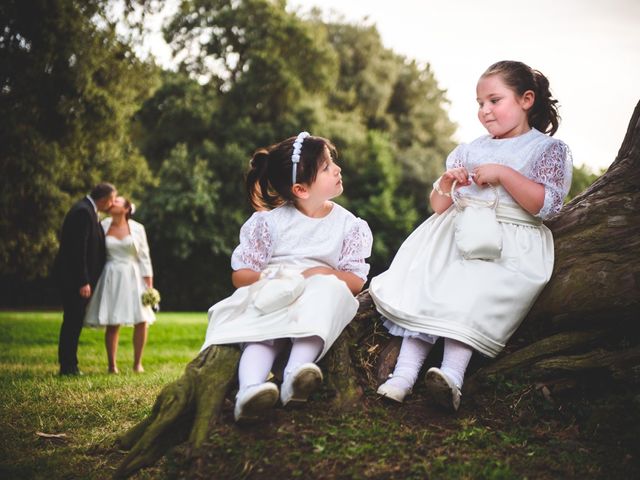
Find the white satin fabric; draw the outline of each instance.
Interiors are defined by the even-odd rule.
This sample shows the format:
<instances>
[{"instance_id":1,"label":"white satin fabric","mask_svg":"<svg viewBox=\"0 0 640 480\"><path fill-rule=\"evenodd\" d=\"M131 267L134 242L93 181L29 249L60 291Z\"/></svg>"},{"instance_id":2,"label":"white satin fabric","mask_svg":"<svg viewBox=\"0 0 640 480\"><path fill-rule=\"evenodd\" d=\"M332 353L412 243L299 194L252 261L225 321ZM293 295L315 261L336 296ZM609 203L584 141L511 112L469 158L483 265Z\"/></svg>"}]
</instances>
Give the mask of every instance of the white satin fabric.
<instances>
[{"instance_id":1,"label":"white satin fabric","mask_svg":"<svg viewBox=\"0 0 640 480\"><path fill-rule=\"evenodd\" d=\"M497 212L502 232L503 246L501 258L494 260L465 260L458 251L454 239L454 220L456 213L454 205L440 215L435 214L418 227L403 243L387 271L372 279L369 291L379 312L399 328L389 329L395 335L410 336L417 332L421 338L435 340L440 336L459 340L491 358L496 356L519 325L551 276L554 258L553 238L549 229L519 207L500 205Z\"/></svg>"},{"instance_id":2,"label":"white satin fabric","mask_svg":"<svg viewBox=\"0 0 640 480\"><path fill-rule=\"evenodd\" d=\"M202 350L213 344L226 344L262 341L281 338L300 338L312 336L318 336L324 340L324 347L317 360L323 357L344 329L356 314L359 304L345 283L332 275L315 275L305 279L303 292L292 304L266 314L254 306L253 301L260 288L269 279L263 279L249 286L239 288L229 297L212 306L208 312L209 322Z\"/></svg>"}]
</instances>

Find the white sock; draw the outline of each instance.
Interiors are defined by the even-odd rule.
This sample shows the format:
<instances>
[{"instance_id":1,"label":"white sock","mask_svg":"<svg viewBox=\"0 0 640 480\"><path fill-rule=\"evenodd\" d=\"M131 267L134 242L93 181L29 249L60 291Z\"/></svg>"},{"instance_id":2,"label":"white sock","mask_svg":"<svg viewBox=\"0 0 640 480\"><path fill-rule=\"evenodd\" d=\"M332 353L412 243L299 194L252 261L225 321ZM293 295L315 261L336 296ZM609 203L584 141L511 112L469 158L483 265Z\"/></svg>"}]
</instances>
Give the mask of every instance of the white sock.
<instances>
[{"instance_id":1,"label":"white sock","mask_svg":"<svg viewBox=\"0 0 640 480\"><path fill-rule=\"evenodd\" d=\"M238 371L239 389L240 391L252 385L264 383L267 379L277 355L286 343L282 338L274 341L247 343L243 351L239 364Z\"/></svg>"},{"instance_id":2,"label":"white sock","mask_svg":"<svg viewBox=\"0 0 640 480\"><path fill-rule=\"evenodd\" d=\"M299 366L305 363L311 363L315 361L322 350L324 346L324 341L319 336L310 336L312 337L296 338L292 338L291 340L293 344L287 364L284 371L284 377L286 377Z\"/></svg>"},{"instance_id":3,"label":"white sock","mask_svg":"<svg viewBox=\"0 0 640 480\"><path fill-rule=\"evenodd\" d=\"M441 370L445 374L460 388L462 387L465 373L473 352L472 348L465 344L456 340L445 338L444 352Z\"/></svg>"},{"instance_id":4,"label":"white sock","mask_svg":"<svg viewBox=\"0 0 640 480\"><path fill-rule=\"evenodd\" d=\"M408 390L412 388L416 381L420 370L428 354L433 345L417 338L405 337L402 342L401 348L393 374L391 378L385 382L390 385Z\"/></svg>"}]
</instances>

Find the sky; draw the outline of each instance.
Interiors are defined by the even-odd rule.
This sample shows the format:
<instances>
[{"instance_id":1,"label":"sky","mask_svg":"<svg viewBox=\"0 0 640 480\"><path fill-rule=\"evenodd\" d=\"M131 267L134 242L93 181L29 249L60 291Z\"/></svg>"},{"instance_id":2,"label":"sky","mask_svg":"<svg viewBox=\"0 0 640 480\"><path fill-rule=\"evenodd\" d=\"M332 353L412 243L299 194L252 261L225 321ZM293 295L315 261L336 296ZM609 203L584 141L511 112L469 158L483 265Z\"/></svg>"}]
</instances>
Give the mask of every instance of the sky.
<instances>
[{"instance_id":1,"label":"sky","mask_svg":"<svg viewBox=\"0 0 640 480\"><path fill-rule=\"evenodd\" d=\"M614 160L624 137L632 113L640 98L640 0L538 0L530 3L516 0L288 0L289 9L303 13L317 6L331 19L376 26L381 35L383 44L397 53L422 63L429 63L440 87L447 92L449 116L458 126L454 139L459 142L468 142L486 133L478 120L475 89L478 77L491 64L500 60L519 60L544 73L549 78L552 93L559 101L562 120L555 137L565 141L572 150L575 166L585 165L595 171L607 168ZM149 47L162 65L168 65L170 60L168 49L159 38L149 36Z\"/></svg>"}]
</instances>

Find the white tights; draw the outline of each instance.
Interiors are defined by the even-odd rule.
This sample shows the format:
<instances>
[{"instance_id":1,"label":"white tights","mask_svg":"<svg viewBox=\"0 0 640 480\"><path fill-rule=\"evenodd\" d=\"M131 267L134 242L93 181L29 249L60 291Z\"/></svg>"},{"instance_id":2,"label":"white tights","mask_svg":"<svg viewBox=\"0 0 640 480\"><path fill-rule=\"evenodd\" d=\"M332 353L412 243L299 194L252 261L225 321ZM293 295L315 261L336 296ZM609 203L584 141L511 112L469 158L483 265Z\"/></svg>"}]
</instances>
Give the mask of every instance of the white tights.
<instances>
[{"instance_id":1,"label":"white tights","mask_svg":"<svg viewBox=\"0 0 640 480\"><path fill-rule=\"evenodd\" d=\"M277 356L287 344L288 339L278 339L270 341L246 343L238 366L239 388L241 390L249 386L262 383L266 381ZM301 338L291 338L292 348L284 373L285 377L302 364L315 361L322 350L325 342L318 336Z\"/></svg>"},{"instance_id":2,"label":"white tights","mask_svg":"<svg viewBox=\"0 0 640 480\"><path fill-rule=\"evenodd\" d=\"M410 390L416 382L419 372L433 345L417 338L405 337L403 339L397 362L392 377L386 382L397 387ZM445 338L443 361L440 369L461 389L465 372L473 352L472 348L456 340Z\"/></svg>"}]
</instances>

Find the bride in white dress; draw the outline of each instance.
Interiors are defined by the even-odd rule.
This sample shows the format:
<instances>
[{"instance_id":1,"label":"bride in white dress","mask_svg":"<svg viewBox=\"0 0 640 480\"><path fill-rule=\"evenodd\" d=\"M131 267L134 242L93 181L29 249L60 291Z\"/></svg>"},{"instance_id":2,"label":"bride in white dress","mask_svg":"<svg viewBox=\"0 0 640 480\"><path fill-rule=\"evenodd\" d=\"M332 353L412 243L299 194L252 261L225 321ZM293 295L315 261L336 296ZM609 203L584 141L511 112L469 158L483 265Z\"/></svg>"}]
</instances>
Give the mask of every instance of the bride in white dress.
<instances>
[{"instance_id":1,"label":"bride in white dress","mask_svg":"<svg viewBox=\"0 0 640 480\"><path fill-rule=\"evenodd\" d=\"M134 207L126 198L120 196L115 199L109 212L111 216L104 219L101 224L105 232L107 259L103 271L88 305L84 323L88 326L97 327L106 326L105 341L110 373L119 373L116 360L120 325L134 326L133 342L134 348L134 360L133 371L138 372L144 371L142 364L142 354L147 338L147 326L155 321L155 315L151 307L142 305L141 296L147 288L153 288L153 273L145 230L143 225L131 219Z\"/></svg>"}]
</instances>

